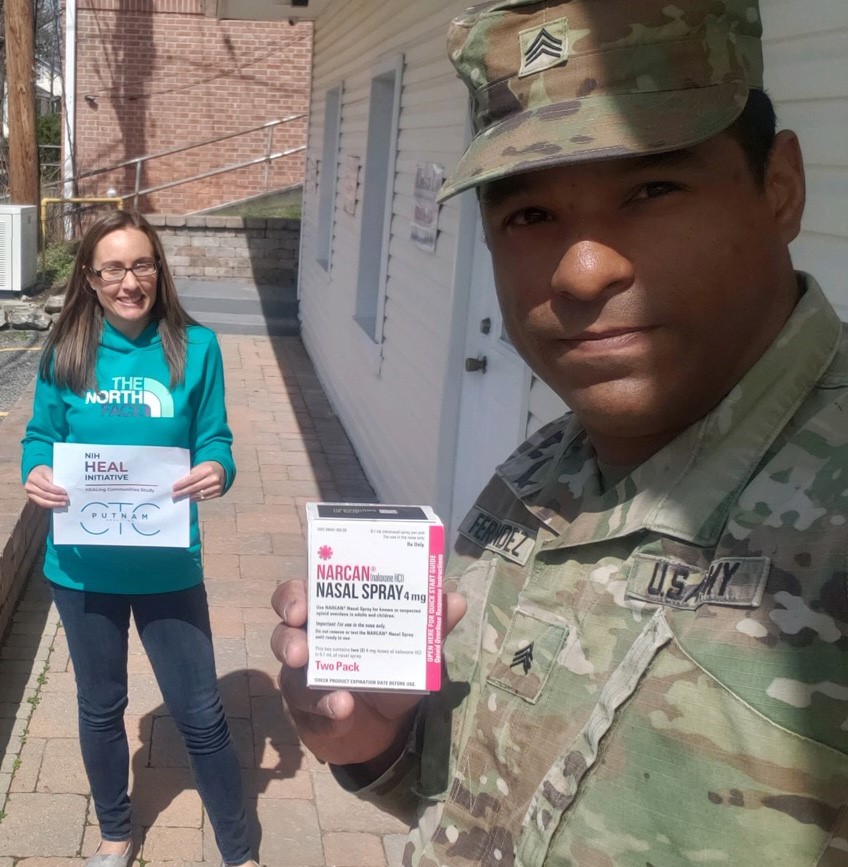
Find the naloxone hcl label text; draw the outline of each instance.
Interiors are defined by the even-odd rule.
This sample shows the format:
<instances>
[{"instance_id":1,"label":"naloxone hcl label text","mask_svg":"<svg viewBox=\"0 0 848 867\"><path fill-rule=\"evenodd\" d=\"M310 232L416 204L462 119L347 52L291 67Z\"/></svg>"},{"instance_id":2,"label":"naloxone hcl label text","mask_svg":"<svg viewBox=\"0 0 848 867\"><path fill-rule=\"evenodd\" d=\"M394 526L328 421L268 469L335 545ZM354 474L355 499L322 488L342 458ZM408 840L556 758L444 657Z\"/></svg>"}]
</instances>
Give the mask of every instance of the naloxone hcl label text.
<instances>
[{"instance_id":1,"label":"naloxone hcl label text","mask_svg":"<svg viewBox=\"0 0 848 867\"><path fill-rule=\"evenodd\" d=\"M373 690L429 691L441 688L442 584L444 553L444 528L430 507L329 503L307 504L308 533L309 647L308 685L316 687Z\"/></svg>"}]
</instances>

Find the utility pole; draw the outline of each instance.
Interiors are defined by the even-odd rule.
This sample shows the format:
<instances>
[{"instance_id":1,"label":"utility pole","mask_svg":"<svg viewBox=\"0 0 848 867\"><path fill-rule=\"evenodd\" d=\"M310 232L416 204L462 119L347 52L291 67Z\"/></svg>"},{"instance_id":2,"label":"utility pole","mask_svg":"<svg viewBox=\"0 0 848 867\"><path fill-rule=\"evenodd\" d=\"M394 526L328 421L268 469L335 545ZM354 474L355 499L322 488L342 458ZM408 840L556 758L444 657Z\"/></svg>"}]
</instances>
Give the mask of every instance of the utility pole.
<instances>
[{"instance_id":1,"label":"utility pole","mask_svg":"<svg viewBox=\"0 0 848 867\"><path fill-rule=\"evenodd\" d=\"M37 205L39 201L39 165L36 135L34 23L31 0L4 0L9 139L8 146L8 167L10 199L12 203Z\"/></svg>"}]
</instances>

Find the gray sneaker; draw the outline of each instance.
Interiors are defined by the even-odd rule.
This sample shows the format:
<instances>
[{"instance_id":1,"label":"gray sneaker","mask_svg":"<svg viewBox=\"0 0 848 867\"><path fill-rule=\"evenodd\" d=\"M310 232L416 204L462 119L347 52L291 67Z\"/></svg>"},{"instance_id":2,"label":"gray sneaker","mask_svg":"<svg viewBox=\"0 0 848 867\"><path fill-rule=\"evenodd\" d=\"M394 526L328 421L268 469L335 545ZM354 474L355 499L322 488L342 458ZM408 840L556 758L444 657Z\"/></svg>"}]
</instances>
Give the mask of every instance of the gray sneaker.
<instances>
[{"instance_id":1,"label":"gray sneaker","mask_svg":"<svg viewBox=\"0 0 848 867\"><path fill-rule=\"evenodd\" d=\"M86 861L84 867L128 867L132 860L133 846L132 841L128 841L126 850L121 854L104 854L96 853Z\"/></svg>"}]
</instances>

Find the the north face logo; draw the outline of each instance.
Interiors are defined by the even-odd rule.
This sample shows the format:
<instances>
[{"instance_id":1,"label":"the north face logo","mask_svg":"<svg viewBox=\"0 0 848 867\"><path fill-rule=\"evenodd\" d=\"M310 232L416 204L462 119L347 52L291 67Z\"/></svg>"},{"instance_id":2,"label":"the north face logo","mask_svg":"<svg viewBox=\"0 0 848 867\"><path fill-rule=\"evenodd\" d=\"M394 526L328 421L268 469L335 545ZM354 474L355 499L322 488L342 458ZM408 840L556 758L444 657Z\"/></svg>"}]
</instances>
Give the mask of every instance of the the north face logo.
<instances>
[{"instance_id":1,"label":"the north face logo","mask_svg":"<svg viewBox=\"0 0 848 867\"><path fill-rule=\"evenodd\" d=\"M519 34L522 62L519 77L540 72L565 62L568 58L569 49L568 40L568 24L567 19L560 19L541 26L523 31Z\"/></svg>"},{"instance_id":2,"label":"the north face logo","mask_svg":"<svg viewBox=\"0 0 848 867\"><path fill-rule=\"evenodd\" d=\"M116 376L111 378L111 388L87 390L84 399L86 405L100 405L100 416L122 417L175 418L174 397L166 385L153 378L138 376Z\"/></svg>"}]
</instances>

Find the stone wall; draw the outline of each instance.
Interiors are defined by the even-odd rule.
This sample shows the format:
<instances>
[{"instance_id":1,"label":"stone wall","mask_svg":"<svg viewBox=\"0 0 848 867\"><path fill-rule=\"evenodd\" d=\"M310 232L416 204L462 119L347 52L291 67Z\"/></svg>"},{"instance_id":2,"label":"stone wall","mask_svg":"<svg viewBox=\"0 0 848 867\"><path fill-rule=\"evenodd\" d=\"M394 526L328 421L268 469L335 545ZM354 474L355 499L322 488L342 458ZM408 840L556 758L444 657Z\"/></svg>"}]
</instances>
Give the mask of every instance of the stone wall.
<instances>
[{"instance_id":1,"label":"stone wall","mask_svg":"<svg viewBox=\"0 0 848 867\"><path fill-rule=\"evenodd\" d=\"M158 232L173 276L205 279L244 278L260 283L294 282L297 274L300 230L300 221L296 219L157 215L146 215Z\"/></svg>"},{"instance_id":2,"label":"stone wall","mask_svg":"<svg viewBox=\"0 0 848 867\"><path fill-rule=\"evenodd\" d=\"M48 512L28 502L20 481L21 440L31 413L33 390L32 384L18 401L3 421L0 433L0 637L5 632L35 558L40 553L48 529Z\"/></svg>"}]
</instances>

